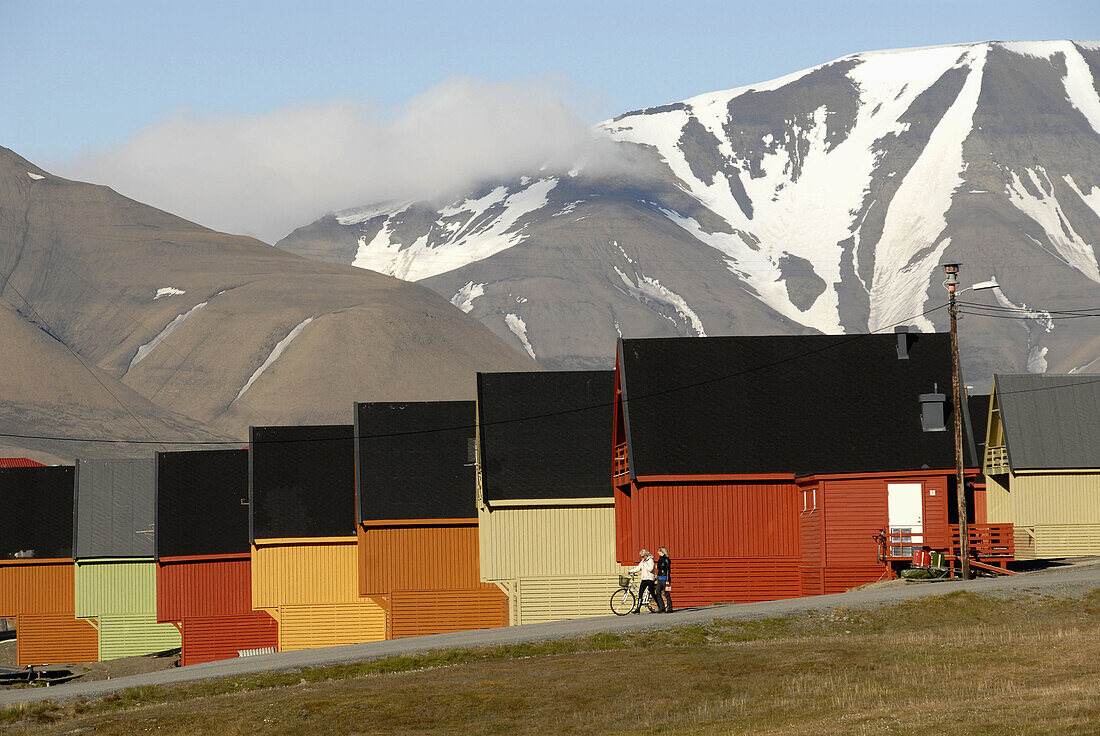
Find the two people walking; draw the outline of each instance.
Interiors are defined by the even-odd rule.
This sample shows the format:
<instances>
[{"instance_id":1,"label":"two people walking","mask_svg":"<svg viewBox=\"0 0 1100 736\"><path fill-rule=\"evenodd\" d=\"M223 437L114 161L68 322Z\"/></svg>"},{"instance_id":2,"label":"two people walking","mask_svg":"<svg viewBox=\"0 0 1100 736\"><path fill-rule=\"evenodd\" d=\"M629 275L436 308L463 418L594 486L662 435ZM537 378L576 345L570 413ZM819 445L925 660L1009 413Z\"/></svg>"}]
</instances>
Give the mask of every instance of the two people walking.
<instances>
[{"instance_id":1,"label":"two people walking","mask_svg":"<svg viewBox=\"0 0 1100 736\"><path fill-rule=\"evenodd\" d=\"M673 606L670 593L671 589L671 561L667 547L658 547L658 556L656 561L646 548L639 551L640 562L628 572L631 574L640 573L639 601L644 599L646 591L650 592L651 598L655 599L659 613L673 612Z\"/></svg>"}]
</instances>

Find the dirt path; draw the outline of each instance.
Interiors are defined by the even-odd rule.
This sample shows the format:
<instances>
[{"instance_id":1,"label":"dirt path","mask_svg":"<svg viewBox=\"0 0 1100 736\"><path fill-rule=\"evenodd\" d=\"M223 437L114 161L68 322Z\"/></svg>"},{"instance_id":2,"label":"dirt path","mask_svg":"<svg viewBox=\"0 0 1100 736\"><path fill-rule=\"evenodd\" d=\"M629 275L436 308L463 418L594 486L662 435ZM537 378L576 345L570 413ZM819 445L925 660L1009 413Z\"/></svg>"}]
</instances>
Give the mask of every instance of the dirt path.
<instances>
[{"instance_id":1,"label":"dirt path","mask_svg":"<svg viewBox=\"0 0 1100 736\"><path fill-rule=\"evenodd\" d=\"M687 625L719 619L742 620L788 616L805 612L845 608L862 608L963 590L985 595L1008 596L1029 593L1060 598L1074 596L1100 588L1100 559L1092 558L1070 566L1032 572L1011 577L935 583L877 585L840 594L755 603L682 610L670 615L613 616L453 633L234 659L94 682L75 682L54 687L0 691L0 705L47 700L61 702L78 698L96 698L133 686L180 683L268 671L284 671L302 668L364 661L383 657L450 648L473 647L585 636L601 632L634 631Z\"/></svg>"}]
</instances>

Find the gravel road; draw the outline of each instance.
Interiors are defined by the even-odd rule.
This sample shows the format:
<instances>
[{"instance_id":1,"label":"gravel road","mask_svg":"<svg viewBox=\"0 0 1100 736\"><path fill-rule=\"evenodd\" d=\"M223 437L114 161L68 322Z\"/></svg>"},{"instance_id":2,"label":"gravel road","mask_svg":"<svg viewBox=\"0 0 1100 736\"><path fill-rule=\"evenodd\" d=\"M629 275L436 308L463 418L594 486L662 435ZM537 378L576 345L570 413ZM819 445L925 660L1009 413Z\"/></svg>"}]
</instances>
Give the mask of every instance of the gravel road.
<instances>
[{"instance_id":1,"label":"gravel road","mask_svg":"<svg viewBox=\"0 0 1100 736\"><path fill-rule=\"evenodd\" d=\"M844 608L863 608L962 590L1007 597L1030 591L1054 597L1072 597L1100 588L1100 559L1090 558L1069 566L1036 571L1009 577L930 583L891 584L838 594L747 604L736 604L681 610L669 615L646 614L621 617L612 616L443 634L232 659L94 682L73 682L53 687L0 691L0 706L47 700L62 702L78 698L95 699L132 686L173 684L270 671L287 671L300 668L359 662L390 656L451 648L473 647L588 636L596 633L634 631L706 623L717 619L738 620L779 617L805 612Z\"/></svg>"}]
</instances>

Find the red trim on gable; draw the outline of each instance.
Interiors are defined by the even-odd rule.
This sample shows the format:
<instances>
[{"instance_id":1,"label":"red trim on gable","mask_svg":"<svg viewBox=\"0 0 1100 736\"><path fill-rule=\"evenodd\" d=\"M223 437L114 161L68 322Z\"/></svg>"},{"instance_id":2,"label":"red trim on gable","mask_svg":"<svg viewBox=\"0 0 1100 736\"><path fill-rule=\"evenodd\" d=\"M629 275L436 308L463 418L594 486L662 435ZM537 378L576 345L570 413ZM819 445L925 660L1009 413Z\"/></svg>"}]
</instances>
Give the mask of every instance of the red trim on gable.
<instances>
[{"instance_id":1,"label":"red trim on gable","mask_svg":"<svg viewBox=\"0 0 1100 736\"><path fill-rule=\"evenodd\" d=\"M669 483L684 484L708 482L738 482L751 483L761 481L780 481L791 482L796 480L794 473L773 473L771 474L706 474L658 475L636 476L637 483Z\"/></svg>"},{"instance_id":2,"label":"red trim on gable","mask_svg":"<svg viewBox=\"0 0 1100 736\"><path fill-rule=\"evenodd\" d=\"M242 560L251 558L251 552L244 553L211 554L199 555L163 556L158 558L157 562L163 564L213 561L226 560Z\"/></svg>"}]
</instances>

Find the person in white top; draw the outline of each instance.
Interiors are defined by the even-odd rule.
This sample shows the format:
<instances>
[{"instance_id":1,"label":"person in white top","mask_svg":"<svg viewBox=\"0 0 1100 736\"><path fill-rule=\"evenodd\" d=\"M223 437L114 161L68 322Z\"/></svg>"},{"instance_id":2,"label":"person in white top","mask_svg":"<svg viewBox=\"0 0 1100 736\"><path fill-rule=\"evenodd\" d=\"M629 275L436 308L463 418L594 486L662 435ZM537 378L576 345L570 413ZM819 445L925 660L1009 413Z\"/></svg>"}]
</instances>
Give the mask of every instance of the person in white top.
<instances>
[{"instance_id":1,"label":"person in white top","mask_svg":"<svg viewBox=\"0 0 1100 736\"><path fill-rule=\"evenodd\" d=\"M639 552L640 561L635 567L628 571L631 574L640 573L639 598L638 606L633 613L639 613L645 592L648 588L651 600L655 595L655 564L652 556L648 550L643 548Z\"/></svg>"}]
</instances>

